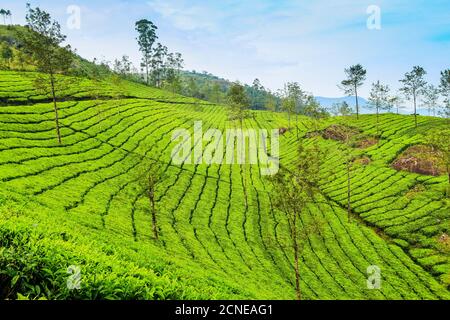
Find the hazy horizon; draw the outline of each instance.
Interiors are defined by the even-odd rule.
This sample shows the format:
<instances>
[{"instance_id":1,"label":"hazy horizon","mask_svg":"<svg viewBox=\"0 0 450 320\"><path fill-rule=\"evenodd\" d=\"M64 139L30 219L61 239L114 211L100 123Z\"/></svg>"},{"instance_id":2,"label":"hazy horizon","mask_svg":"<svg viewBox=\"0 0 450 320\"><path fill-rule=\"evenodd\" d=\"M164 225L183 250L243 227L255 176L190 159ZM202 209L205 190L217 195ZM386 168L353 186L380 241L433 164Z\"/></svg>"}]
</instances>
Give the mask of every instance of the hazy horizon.
<instances>
[{"instance_id":1,"label":"hazy horizon","mask_svg":"<svg viewBox=\"0 0 450 320\"><path fill-rule=\"evenodd\" d=\"M160 40L172 50L183 53L186 70L205 71L232 81L238 80L249 84L258 77L265 87L274 90L282 87L285 82L298 81L304 89L318 96L331 97L341 97L345 94L336 86L344 79L344 68L360 62L368 71L367 79L359 94L367 98L372 83L380 79L394 90L399 89L399 79L415 65L422 65L428 73L426 79L431 83L438 84L441 71L449 67L450 45L450 2L440 0L426 1L355 1L347 0L334 4L324 1L259 1L253 0L243 3L235 0L216 2L174 0L126 1L85 0L75 1L30 1L32 6L38 6L47 11L61 23L69 41L81 56L91 60L95 57L111 60L125 54L138 66L140 57L135 38L134 22L142 18L152 20L159 28L158 33ZM2 7L12 10L14 23L25 24L25 4L7 0L2 2ZM80 8L81 28L67 28L71 4ZM369 29L367 23L372 23L374 4L380 11L379 29Z\"/></svg>"}]
</instances>

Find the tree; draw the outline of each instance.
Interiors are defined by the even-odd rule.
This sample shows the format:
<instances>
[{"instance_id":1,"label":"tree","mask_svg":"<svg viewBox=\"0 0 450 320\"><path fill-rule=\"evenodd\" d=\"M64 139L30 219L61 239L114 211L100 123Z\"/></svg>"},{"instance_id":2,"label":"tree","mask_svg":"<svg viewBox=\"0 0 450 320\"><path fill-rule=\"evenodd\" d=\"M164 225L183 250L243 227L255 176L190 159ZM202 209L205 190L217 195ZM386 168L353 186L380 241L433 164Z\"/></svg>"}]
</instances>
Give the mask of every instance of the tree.
<instances>
[{"instance_id":1,"label":"tree","mask_svg":"<svg viewBox=\"0 0 450 320\"><path fill-rule=\"evenodd\" d=\"M437 154L442 162L446 168L448 179L449 186L448 189L448 194L450 197L450 130L448 129L444 130L440 129L434 129L428 134L427 139L429 144L434 148L438 150Z\"/></svg>"},{"instance_id":2,"label":"tree","mask_svg":"<svg viewBox=\"0 0 450 320\"><path fill-rule=\"evenodd\" d=\"M261 83L259 79L255 79L253 82L251 89L251 103L252 107L256 109L260 109L263 107L262 104L262 98L264 90L264 88Z\"/></svg>"},{"instance_id":3,"label":"tree","mask_svg":"<svg viewBox=\"0 0 450 320\"><path fill-rule=\"evenodd\" d=\"M334 103L331 109L331 113L336 116L349 116L353 113L353 109L350 107L346 101L341 102L343 103Z\"/></svg>"},{"instance_id":4,"label":"tree","mask_svg":"<svg viewBox=\"0 0 450 320\"><path fill-rule=\"evenodd\" d=\"M439 90L440 88L441 93L444 98L444 105L441 107L440 114L445 117L450 121L450 69L441 72L441 76Z\"/></svg>"},{"instance_id":5,"label":"tree","mask_svg":"<svg viewBox=\"0 0 450 320\"><path fill-rule=\"evenodd\" d=\"M146 80L147 85L149 85L150 78L149 75L152 56L153 45L158 38L156 34L157 27L150 21L145 19L143 19L136 22L135 26L138 33L139 34L137 39L138 41L139 49L142 54L142 66L145 68Z\"/></svg>"},{"instance_id":6,"label":"tree","mask_svg":"<svg viewBox=\"0 0 450 320\"><path fill-rule=\"evenodd\" d=\"M273 94L270 92L269 91L265 98L265 102L264 105L265 109L269 111L276 112L277 110L277 97Z\"/></svg>"},{"instance_id":7,"label":"tree","mask_svg":"<svg viewBox=\"0 0 450 320\"><path fill-rule=\"evenodd\" d=\"M158 43L154 49L153 54L151 58L150 63L152 69L152 73L151 77L153 82L156 87L161 88L165 74L166 63L166 59L168 54L168 48L160 43Z\"/></svg>"},{"instance_id":8,"label":"tree","mask_svg":"<svg viewBox=\"0 0 450 320\"><path fill-rule=\"evenodd\" d=\"M116 59L115 60L113 64L113 71L120 75L121 77L125 78L129 77L132 73L133 65L130 59L127 55L123 55L121 59L120 60Z\"/></svg>"},{"instance_id":9,"label":"tree","mask_svg":"<svg viewBox=\"0 0 450 320\"><path fill-rule=\"evenodd\" d=\"M6 26L6 12L8 12L4 9L0 9L0 14L3 18L4 23Z\"/></svg>"},{"instance_id":10,"label":"tree","mask_svg":"<svg viewBox=\"0 0 450 320\"><path fill-rule=\"evenodd\" d=\"M304 101L303 103L302 101L302 108L301 110L302 114L314 119L317 120L329 117L329 114L327 110L323 107L320 104L317 100L313 95L306 95Z\"/></svg>"},{"instance_id":11,"label":"tree","mask_svg":"<svg viewBox=\"0 0 450 320\"><path fill-rule=\"evenodd\" d=\"M235 120L239 120L242 129L243 120L250 114L248 110L250 102L245 90L244 86L237 82L236 82L231 85L227 96L230 109L231 119Z\"/></svg>"},{"instance_id":12,"label":"tree","mask_svg":"<svg viewBox=\"0 0 450 320\"><path fill-rule=\"evenodd\" d=\"M363 85L366 78L367 71L363 67L360 63L349 67L349 68L344 70L347 78L341 82L341 89L349 96L355 96L356 102L356 109L357 119L359 119L360 112L359 107L358 88Z\"/></svg>"},{"instance_id":13,"label":"tree","mask_svg":"<svg viewBox=\"0 0 450 320\"><path fill-rule=\"evenodd\" d=\"M59 112L57 102L57 93L58 83L61 79L56 76L60 73L63 74L68 72L72 64L74 55L69 44L64 47L59 46L66 40L66 36L61 33L61 27L59 23L52 20L50 14L38 8L32 9L29 3L27 6L28 12L26 16L27 26L27 30L19 32L19 38L25 52L31 55L38 70L45 75L37 78L36 84L37 88L48 87L52 97L55 116L56 130L59 144L62 144L59 121Z\"/></svg>"},{"instance_id":14,"label":"tree","mask_svg":"<svg viewBox=\"0 0 450 320\"><path fill-rule=\"evenodd\" d=\"M289 122L288 127L291 128L291 114L296 113L296 120L297 134L298 136L298 114L300 113L301 109L304 105L304 99L305 95L300 86L298 82L290 82L285 85L283 92L282 105L283 111L288 112L288 120Z\"/></svg>"},{"instance_id":15,"label":"tree","mask_svg":"<svg viewBox=\"0 0 450 320\"><path fill-rule=\"evenodd\" d=\"M1 47L1 56L8 68L12 67L11 66L11 60L13 59L14 55L12 49L6 44Z\"/></svg>"},{"instance_id":16,"label":"tree","mask_svg":"<svg viewBox=\"0 0 450 320\"><path fill-rule=\"evenodd\" d=\"M354 164L355 158L352 152L352 142L354 135L354 131L349 125L349 119L343 118L342 121L343 125L338 125L334 126L335 133L342 138L343 145L342 146L343 159L346 171L347 181L347 209L348 221L351 222L352 208L352 173L354 169Z\"/></svg>"},{"instance_id":17,"label":"tree","mask_svg":"<svg viewBox=\"0 0 450 320\"><path fill-rule=\"evenodd\" d=\"M158 160L152 160L144 159L141 163L139 168L138 173L137 181L141 192L145 194L149 201L151 213L152 221L152 230L155 240L159 240L159 236L157 218L157 206L156 199L157 189L159 185L163 179L163 167L160 161L160 156L158 156Z\"/></svg>"},{"instance_id":18,"label":"tree","mask_svg":"<svg viewBox=\"0 0 450 320\"><path fill-rule=\"evenodd\" d=\"M10 18L10 23L12 26L12 14L10 10L6 10L5 15Z\"/></svg>"},{"instance_id":19,"label":"tree","mask_svg":"<svg viewBox=\"0 0 450 320\"><path fill-rule=\"evenodd\" d=\"M249 116L249 110L248 110L250 102L245 90L244 86L237 82L236 82L231 85L228 94L228 101L230 108L230 118L233 120L238 120L240 125L240 129L243 130L243 120ZM246 182L245 165L241 163L241 169L243 173L242 178L245 203L246 209L248 208L247 183Z\"/></svg>"},{"instance_id":20,"label":"tree","mask_svg":"<svg viewBox=\"0 0 450 320\"><path fill-rule=\"evenodd\" d=\"M195 98L199 98L200 96L199 89L196 81L191 77L190 77L188 81L187 87L188 93L188 95Z\"/></svg>"},{"instance_id":21,"label":"tree","mask_svg":"<svg viewBox=\"0 0 450 320\"><path fill-rule=\"evenodd\" d=\"M388 110L391 110L394 106L396 109L396 113L397 115L400 113L400 109L406 108L403 105L404 102L402 98L399 94L394 94L388 98Z\"/></svg>"},{"instance_id":22,"label":"tree","mask_svg":"<svg viewBox=\"0 0 450 320\"><path fill-rule=\"evenodd\" d=\"M417 117L417 102L419 97L424 93L424 89L427 83L424 79L426 72L422 67L418 66L414 66L412 71L405 74L405 78L399 81L404 84L400 90L405 96L409 100L413 99L414 109L415 125L417 129L418 124Z\"/></svg>"},{"instance_id":23,"label":"tree","mask_svg":"<svg viewBox=\"0 0 450 320\"><path fill-rule=\"evenodd\" d=\"M216 103L220 103L222 99L222 92L220 84L218 82L214 82L211 89L211 97L212 101Z\"/></svg>"},{"instance_id":24,"label":"tree","mask_svg":"<svg viewBox=\"0 0 450 320\"><path fill-rule=\"evenodd\" d=\"M376 110L376 119L377 135L379 135L379 118L380 110L388 109L389 103L389 95L390 89L388 85L383 85L378 81L372 84L372 87L368 101L369 101L369 107Z\"/></svg>"},{"instance_id":25,"label":"tree","mask_svg":"<svg viewBox=\"0 0 450 320\"><path fill-rule=\"evenodd\" d=\"M181 71L183 67L184 61L180 53L169 53L167 57L166 74L166 80L168 88L174 93L181 91L182 84L181 79Z\"/></svg>"},{"instance_id":26,"label":"tree","mask_svg":"<svg viewBox=\"0 0 450 320\"><path fill-rule=\"evenodd\" d=\"M422 102L424 107L428 108L428 115L431 115L436 116L436 111L439 107L439 89L434 86L435 85L429 84L431 85L427 85L424 89Z\"/></svg>"},{"instance_id":27,"label":"tree","mask_svg":"<svg viewBox=\"0 0 450 320\"><path fill-rule=\"evenodd\" d=\"M295 287L297 299L301 301L302 297L300 282L300 277L299 258L305 243L311 235L319 232L320 225L316 223L308 225L303 222L302 215L306 212L308 204L316 202L316 195L320 192L319 185L321 162L323 154L316 143L311 147L306 147L302 141L300 141L295 169L290 171L283 167L279 171L276 175L271 178L274 186L274 206L285 214L288 222L289 230L289 235L294 257Z\"/></svg>"}]
</instances>

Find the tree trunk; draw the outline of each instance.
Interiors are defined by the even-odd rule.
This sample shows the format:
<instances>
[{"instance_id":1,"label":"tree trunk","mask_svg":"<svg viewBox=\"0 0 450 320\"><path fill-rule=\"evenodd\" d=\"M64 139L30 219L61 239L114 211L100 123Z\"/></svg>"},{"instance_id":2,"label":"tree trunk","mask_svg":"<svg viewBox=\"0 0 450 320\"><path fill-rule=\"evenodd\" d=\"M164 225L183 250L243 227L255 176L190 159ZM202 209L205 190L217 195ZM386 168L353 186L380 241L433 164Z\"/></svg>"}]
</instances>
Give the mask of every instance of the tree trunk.
<instances>
[{"instance_id":1,"label":"tree trunk","mask_svg":"<svg viewBox=\"0 0 450 320\"><path fill-rule=\"evenodd\" d=\"M54 75L52 74L50 75L51 85L52 95L54 108L55 116L56 130L59 144L62 144L62 140L60 131L59 120L59 113L56 100L55 85Z\"/></svg>"},{"instance_id":2,"label":"tree trunk","mask_svg":"<svg viewBox=\"0 0 450 320\"><path fill-rule=\"evenodd\" d=\"M288 129L292 128L291 127L291 118L290 111L288 111Z\"/></svg>"},{"instance_id":3,"label":"tree trunk","mask_svg":"<svg viewBox=\"0 0 450 320\"><path fill-rule=\"evenodd\" d=\"M355 89L356 105L357 118L359 121L359 102L357 89L357 85L355 83Z\"/></svg>"},{"instance_id":4,"label":"tree trunk","mask_svg":"<svg viewBox=\"0 0 450 320\"><path fill-rule=\"evenodd\" d=\"M351 172L350 174L351 168L351 164L350 157L347 161L347 203L348 219L349 223L351 220Z\"/></svg>"},{"instance_id":5,"label":"tree trunk","mask_svg":"<svg viewBox=\"0 0 450 320\"><path fill-rule=\"evenodd\" d=\"M376 110L377 116L377 137L379 134L379 109L378 105Z\"/></svg>"},{"instance_id":6,"label":"tree trunk","mask_svg":"<svg viewBox=\"0 0 450 320\"><path fill-rule=\"evenodd\" d=\"M417 109L416 104L417 106L417 99L415 91L413 94L414 100L414 113L415 121L415 125L416 129L418 127L417 114Z\"/></svg>"},{"instance_id":7,"label":"tree trunk","mask_svg":"<svg viewBox=\"0 0 450 320\"><path fill-rule=\"evenodd\" d=\"M151 194L149 196L152 212L152 227L155 240L159 240L158 230L157 223L156 209L155 205L155 201L154 196L152 191Z\"/></svg>"},{"instance_id":8,"label":"tree trunk","mask_svg":"<svg viewBox=\"0 0 450 320\"><path fill-rule=\"evenodd\" d=\"M246 183L247 181L245 173L245 162L248 159L245 159L246 153L246 147L245 149L246 144L245 137L244 140L244 146L243 150L244 154L244 163L242 164L241 165L241 169L243 174L242 178L243 182L243 187L245 203L246 211L248 208L248 197ZM243 130L243 123L242 114L240 117L240 129Z\"/></svg>"},{"instance_id":9,"label":"tree trunk","mask_svg":"<svg viewBox=\"0 0 450 320\"><path fill-rule=\"evenodd\" d=\"M447 164L448 181L450 185L450 165Z\"/></svg>"},{"instance_id":10,"label":"tree trunk","mask_svg":"<svg viewBox=\"0 0 450 320\"><path fill-rule=\"evenodd\" d=\"M294 221L293 222L294 226L292 228L292 232L294 255L294 264L295 274L296 294L297 300L302 300L300 284L299 260L299 252L297 236L297 226L296 228L297 217L296 219L297 214L295 213Z\"/></svg>"}]
</instances>

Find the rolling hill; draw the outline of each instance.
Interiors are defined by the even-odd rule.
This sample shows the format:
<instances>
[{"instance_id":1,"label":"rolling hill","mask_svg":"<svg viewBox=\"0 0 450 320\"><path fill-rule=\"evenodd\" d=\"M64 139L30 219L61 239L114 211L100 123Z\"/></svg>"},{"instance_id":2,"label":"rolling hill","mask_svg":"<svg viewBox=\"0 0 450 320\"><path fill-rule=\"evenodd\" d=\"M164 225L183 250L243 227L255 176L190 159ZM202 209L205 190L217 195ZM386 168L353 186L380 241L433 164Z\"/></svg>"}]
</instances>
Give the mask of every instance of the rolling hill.
<instances>
[{"instance_id":1,"label":"rolling hill","mask_svg":"<svg viewBox=\"0 0 450 320\"><path fill-rule=\"evenodd\" d=\"M286 216L274 207L271 181L262 175L258 165L192 164L175 165L170 155L178 143L171 140L173 131L182 127L192 133L195 122L202 121L204 130L233 128L226 107L124 81L95 83L87 79L74 78L62 94L60 105L63 144L59 145L55 137L53 105L33 89L34 72L0 71L0 249L0 298L93 299L295 299L293 262ZM427 176L393 169L390 164L409 146L421 143L429 128L446 128L446 120L430 117L420 117L417 131L411 116L381 115L381 134L379 142L363 149L343 146L338 140L320 138L320 147L329 150L321 176L321 194L302 216L302 224L321 220L321 231L304 240L300 263L301 286L305 299L449 299L450 258L448 251L443 250L442 237L448 233L450 213L448 200L442 190L447 186L447 176ZM156 192L160 241L152 239L151 216L147 198L136 180L141 164L158 154L163 156L164 177ZM243 122L247 129L276 129L287 126L286 114L252 110L252 116ZM355 167L352 180L353 191L352 222L347 220L346 201L347 172L341 155L348 152L370 160ZM295 159L298 140L293 130L280 137L281 165L292 169ZM351 120L351 125L370 137L376 135L375 116L363 115L359 121ZM369 266L379 266L383 278L380 290L367 289L367 271ZM71 265L80 269L81 288L73 291L66 286ZM311 143L312 120L301 116L299 130L306 143ZM324 129L347 119L331 118L319 124ZM194 138L190 150L200 143L206 148L212 142Z\"/></svg>"}]
</instances>

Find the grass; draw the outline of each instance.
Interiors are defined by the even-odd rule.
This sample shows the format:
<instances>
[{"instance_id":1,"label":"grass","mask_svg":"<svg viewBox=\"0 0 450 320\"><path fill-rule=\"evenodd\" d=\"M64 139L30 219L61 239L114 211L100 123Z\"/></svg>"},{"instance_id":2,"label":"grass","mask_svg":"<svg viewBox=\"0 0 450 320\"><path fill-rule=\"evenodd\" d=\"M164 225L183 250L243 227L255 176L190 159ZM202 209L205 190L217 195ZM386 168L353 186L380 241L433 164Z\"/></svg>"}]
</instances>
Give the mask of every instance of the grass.
<instances>
[{"instance_id":1,"label":"grass","mask_svg":"<svg viewBox=\"0 0 450 320\"><path fill-rule=\"evenodd\" d=\"M287 222L282 212L275 210L272 202L271 185L256 166L224 165L174 165L169 158L176 143L170 140L174 129L183 128L192 131L194 121L202 120L205 132L208 128L226 129L235 126L228 119L225 107L210 104L132 83L103 82L99 85L85 79L78 79L62 93L60 102L63 145L58 145L55 135L52 105L32 88L34 73L0 71L0 169L0 297L15 298L20 294L31 299L216 299L295 299L293 259L290 248ZM343 145L339 141L320 139L320 145L330 150L322 176L320 200L309 206L301 222L322 221L322 229L305 242L300 262L301 288L306 299L449 299L450 293L446 287L450 266L449 254L442 249L438 238L448 231L449 207L441 191L446 185L446 176L432 177L394 170L389 165L408 146L420 143L428 129L445 125L445 120L423 116L416 132L411 116L381 115L379 142L364 149L355 148L350 151L372 161L355 167L352 179L354 222L348 223L346 209L346 174L342 160ZM143 157L151 157L160 153L164 156L165 177L157 192L161 242L152 240L150 209L145 195L141 194L134 178ZM286 115L254 110L253 117L243 121L247 129L274 129L288 126ZM282 165L291 166L296 154L296 131L292 130L281 137ZM374 116L361 116L361 121L351 120L351 125L367 136L376 136L376 120ZM382 271L382 289L367 290L367 267L378 265ZM67 268L72 265L81 266L81 290L67 290ZM310 119L301 118L300 130L303 137L312 131ZM332 118L322 124L323 130L342 119ZM92 89L95 85L101 99L93 98ZM411 197L410 191L419 184L423 187ZM212 142L192 141L207 146Z\"/></svg>"}]
</instances>

